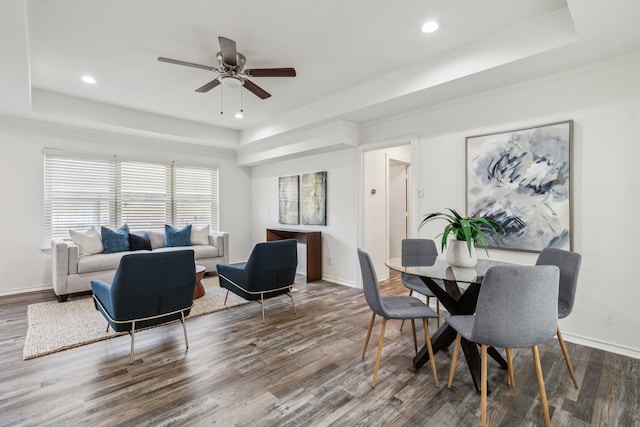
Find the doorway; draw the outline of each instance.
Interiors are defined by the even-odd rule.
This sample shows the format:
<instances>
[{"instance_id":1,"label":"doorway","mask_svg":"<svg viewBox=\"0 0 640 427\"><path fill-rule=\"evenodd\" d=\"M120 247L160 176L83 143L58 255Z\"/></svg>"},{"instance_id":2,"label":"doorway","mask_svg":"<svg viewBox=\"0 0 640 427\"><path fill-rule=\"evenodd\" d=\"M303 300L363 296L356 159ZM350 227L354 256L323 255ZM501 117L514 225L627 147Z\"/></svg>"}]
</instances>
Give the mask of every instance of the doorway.
<instances>
[{"instance_id":1,"label":"doorway","mask_svg":"<svg viewBox=\"0 0 640 427\"><path fill-rule=\"evenodd\" d=\"M412 235L411 160L411 145L406 144L398 146L367 151L363 152L363 179L364 187L362 248L370 254L380 281L388 278L388 269L384 263L387 258L401 255L401 240Z\"/></svg>"}]
</instances>

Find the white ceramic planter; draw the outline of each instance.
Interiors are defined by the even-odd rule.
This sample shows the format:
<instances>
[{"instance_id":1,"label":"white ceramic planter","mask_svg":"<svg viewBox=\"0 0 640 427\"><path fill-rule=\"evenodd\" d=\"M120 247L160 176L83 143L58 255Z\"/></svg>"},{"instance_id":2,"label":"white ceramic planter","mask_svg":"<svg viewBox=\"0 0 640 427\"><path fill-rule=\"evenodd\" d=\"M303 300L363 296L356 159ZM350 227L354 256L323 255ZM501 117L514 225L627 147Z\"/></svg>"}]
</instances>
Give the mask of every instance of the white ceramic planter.
<instances>
[{"instance_id":1,"label":"white ceramic planter","mask_svg":"<svg viewBox=\"0 0 640 427\"><path fill-rule=\"evenodd\" d=\"M447 248L446 259L447 263L453 266L466 268L473 267L477 264L477 258L475 248L472 244L471 249L471 255L470 257L466 241L462 241L453 239L447 243Z\"/></svg>"}]
</instances>

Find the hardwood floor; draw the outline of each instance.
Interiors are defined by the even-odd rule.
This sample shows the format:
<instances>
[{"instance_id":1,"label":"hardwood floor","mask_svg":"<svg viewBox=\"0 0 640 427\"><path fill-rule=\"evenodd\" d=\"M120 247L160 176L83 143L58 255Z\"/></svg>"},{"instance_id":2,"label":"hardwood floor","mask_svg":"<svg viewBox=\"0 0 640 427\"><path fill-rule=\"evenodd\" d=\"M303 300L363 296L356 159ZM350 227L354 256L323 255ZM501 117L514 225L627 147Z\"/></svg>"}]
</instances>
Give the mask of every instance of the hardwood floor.
<instances>
[{"instance_id":1,"label":"hardwood floor","mask_svg":"<svg viewBox=\"0 0 640 427\"><path fill-rule=\"evenodd\" d=\"M399 331L400 321L388 322L377 387L370 388L380 323L377 319L365 360L360 359L370 316L361 291L325 282L299 283L294 297L298 314L294 317L289 298L283 296L266 302L267 325L262 324L259 304L252 304L187 320L190 348L185 352L181 325L177 323L136 334L136 357L134 365L128 365L130 337L123 336L23 362L22 349L27 327L27 304L56 298L49 291L0 298L0 426L83 425L298 426L302 425L369 426L475 426L480 424L479 398L461 355L451 391L445 386L451 357L447 352L435 355L441 387L436 388L428 365L415 372L412 367L413 347L409 326ZM554 339L540 348L552 423L557 426L640 426L638 385L640 381L640 360L567 343L581 388L575 389L567 372L558 343ZM515 389L506 386L506 372L490 361L489 374L492 390L488 400L488 424L505 426L544 425L530 350L515 350ZM407 294L396 276L383 284L384 294Z\"/></svg>"}]
</instances>

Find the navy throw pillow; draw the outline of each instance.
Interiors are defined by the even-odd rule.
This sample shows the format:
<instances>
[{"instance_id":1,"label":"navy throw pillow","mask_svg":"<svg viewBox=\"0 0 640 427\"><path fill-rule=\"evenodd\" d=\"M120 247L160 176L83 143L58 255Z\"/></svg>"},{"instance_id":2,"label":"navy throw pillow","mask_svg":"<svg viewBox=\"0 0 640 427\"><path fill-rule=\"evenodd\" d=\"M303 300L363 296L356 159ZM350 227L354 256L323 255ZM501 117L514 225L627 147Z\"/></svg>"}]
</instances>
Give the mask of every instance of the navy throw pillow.
<instances>
[{"instance_id":1,"label":"navy throw pillow","mask_svg":"<svg viewBox=\"0 0 640 427\"><path fill-rule=\"evenodd\" d=\"M190 224L180 229L170 225L165 225L165 247L192 246L191 237L191 231L192 225Z\"/></svg>"},{"instance_id":2,"label":"navy throw pillow","mask_svg":"<svg viewBox=\"0 0 640 427\"><path fill-rule=\"evenodd\" d=\"M147 250L152 251L151 243L149 238L146 234L144 235L129 234L128 238L129 240L129 246L131 251L143 250Z\"/></svg>"},{"instance_id":3,"label":"navy throw pillow","mask_svg":"<svg viewBox=\"0 0 640 427\"><path fill-rule=\"evenodd\" d=\"M129 250L129 229L126 223L119 228L114 230L103 226L101 228L101 235L104 248L103 253L114 253Z\"/></svg>"}]
</instances>

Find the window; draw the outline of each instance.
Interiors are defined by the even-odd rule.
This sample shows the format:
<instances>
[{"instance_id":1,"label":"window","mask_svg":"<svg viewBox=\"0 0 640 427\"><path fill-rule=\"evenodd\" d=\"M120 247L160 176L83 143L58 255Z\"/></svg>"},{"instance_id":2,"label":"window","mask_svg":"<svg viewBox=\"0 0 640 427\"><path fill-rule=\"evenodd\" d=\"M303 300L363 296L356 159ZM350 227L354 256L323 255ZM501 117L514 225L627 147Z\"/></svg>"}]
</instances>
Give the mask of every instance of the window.
<instances>
[{"instance_id":1,"label":"window","mask_svg":"<svg viewBox=\"0 0 640 427\"><path fill-rule=\"evenodd\" d=\"M165 224L180 226L191 224L198 226L210 225L212 230L218 230L218 170L214 169L118 160L96 160L45 154L45 246L49 247L52 238L68 238L70 229L84 231L93 226L117 227L126 222L132 230L163 229Z\"/></svg>"}]
</instances>

